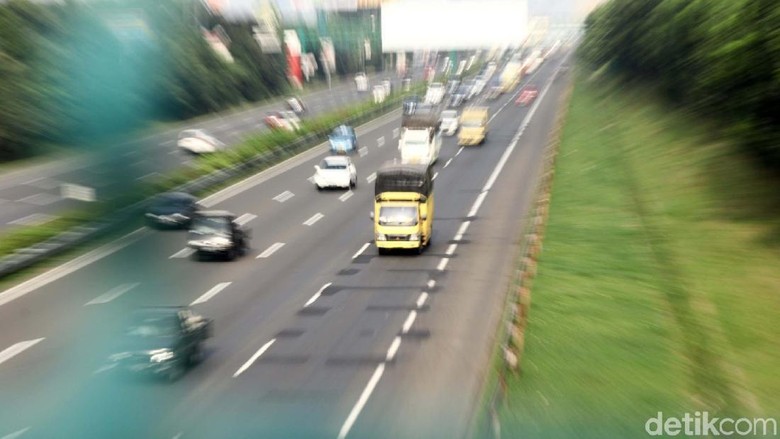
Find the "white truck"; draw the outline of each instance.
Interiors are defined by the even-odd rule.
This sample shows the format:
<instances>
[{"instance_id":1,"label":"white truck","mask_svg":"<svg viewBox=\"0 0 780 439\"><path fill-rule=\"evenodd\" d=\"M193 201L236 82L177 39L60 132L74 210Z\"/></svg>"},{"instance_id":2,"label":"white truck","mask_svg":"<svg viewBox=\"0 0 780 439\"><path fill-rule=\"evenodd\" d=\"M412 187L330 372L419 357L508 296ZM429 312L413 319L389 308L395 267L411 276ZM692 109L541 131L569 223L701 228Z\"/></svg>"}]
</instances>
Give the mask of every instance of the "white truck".
<instances>
[{"instance_id":1,"label":"white truck","mask_svg":"<svg viewBox=\"0 0 780 439\"><path fill-rule=\"evenodd\" d=\"M402 130L398 146L403 164L419 164L430 165L437 162L442 143L439 116L436 107L429 105L420 105L413 114L404 115L402 119Z\"/></svg>"},{"instance_id":2,"label":"white truck","mask_svg":"<svg viewBox=\"0 0 780 439\"><path fill-rule=\"evenodd\" d=\"M441 103L444 97L445 93L445 89L443 84L438 82L434 82L429 85L424 99L425 103L428 104L437 105Z\"/></svg>"}]
</instances>

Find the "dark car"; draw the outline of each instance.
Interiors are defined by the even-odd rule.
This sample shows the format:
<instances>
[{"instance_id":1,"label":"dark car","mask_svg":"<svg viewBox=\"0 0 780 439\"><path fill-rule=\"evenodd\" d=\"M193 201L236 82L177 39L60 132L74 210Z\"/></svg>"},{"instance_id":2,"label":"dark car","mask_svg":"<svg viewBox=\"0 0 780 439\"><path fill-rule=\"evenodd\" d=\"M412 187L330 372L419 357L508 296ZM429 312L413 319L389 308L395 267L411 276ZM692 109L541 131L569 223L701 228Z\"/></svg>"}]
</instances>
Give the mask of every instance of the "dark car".
<instances>
[{"instance_id":1,"label":"dark car","mask_svg":"<svg viewBox=\"0 0 780 439\"><path fill-rule=\"evenodd\" d=\"M450 107L459 107L466 101L472 87L465 85L458 87L458 88L451 96L449 104Z\"/></svg>"},{"instance_id":2,"label":"dark car","mask_svg":"<svg viewBox=\"0 0 780 439\"><path fill-rule=\"evenodd\" d=\"M202 259L206 256L217 256L231 261L240 255L244 255L248 252L250 235L248 230L236 223L235 215L226 211L200 211L194 216L190 226L187 246L195 250L193 256L197 259Z\"/></svg>"},{"instance_id":3,"label":"dark car","mask_svg":"<svg viewBox=\"0 0 780 439\"><path fill-rule=\"evenodd\" d=\"M180 192L170 192L159 195L153 199L145 215L147 224L153 227L185 228L189 226L192 218L200 207L195 197L189 194Z\"/></svg>"},{"instance_id":4,"label":"dark car","mask_svg":"<svg viewBox=\"0 0 780 439\"><path fill-rule=\"evenodd\" d=\"M109 356L109 362L118 365L119 369L127 372L159 376L172 380L179 378L189 368L201 360L204 341L212 335L213 320L197 315L187 307L154 307L152 308L143 308L134 312L125 328L117 352Z\"/></svg>"},{"instance_id":5,"label":"dark car","mask_svg":"<svg viewBox=\"0 0 780 439\"><path fill-rule=\"evenodd\" d=\"M332 154L348 154L356 152L358 148L357 138L354 130L351 126L345 125L340 125L334 129L332 133L329 136L330 149Z\"/></svg>"}]
</instances>

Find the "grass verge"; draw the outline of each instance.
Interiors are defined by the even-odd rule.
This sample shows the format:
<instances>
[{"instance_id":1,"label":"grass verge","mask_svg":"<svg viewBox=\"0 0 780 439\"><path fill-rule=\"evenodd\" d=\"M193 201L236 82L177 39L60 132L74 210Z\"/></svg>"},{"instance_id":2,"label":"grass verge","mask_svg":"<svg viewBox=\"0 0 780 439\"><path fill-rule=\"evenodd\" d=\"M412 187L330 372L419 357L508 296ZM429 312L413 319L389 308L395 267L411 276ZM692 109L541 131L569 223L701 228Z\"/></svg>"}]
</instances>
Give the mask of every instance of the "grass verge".
<instances>
[{"instance_id":1,"label":"grass verge","mask_svg":"<svg viewBox=\"0 0 780 439\"><path fill-rule=\"evenodd\" d=\"M509 377L507 396L500 410L501 438L646 437L645 422L660 411L667 417L708 410L711 416L776 416L780 408L780 381L777 377L780 292L780 218L777 199L777 183L764 178L726 139L717 139L697 119L662 106L647 90L621 88L609 81L577 78L559 152L544 245L539 263L520 374Z\"/></svg>"}]
</instances>

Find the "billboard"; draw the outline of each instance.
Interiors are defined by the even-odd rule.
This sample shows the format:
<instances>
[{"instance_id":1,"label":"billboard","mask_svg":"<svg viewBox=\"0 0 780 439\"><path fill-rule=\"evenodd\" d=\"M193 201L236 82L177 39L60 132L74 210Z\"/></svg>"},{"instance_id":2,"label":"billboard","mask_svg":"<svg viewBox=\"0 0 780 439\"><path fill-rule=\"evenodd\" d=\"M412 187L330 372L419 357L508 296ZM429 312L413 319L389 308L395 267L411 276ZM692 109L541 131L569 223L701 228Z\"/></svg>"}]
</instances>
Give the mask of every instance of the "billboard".
<instances>
[{"instance_id":1,"label":"billboard","mask_svg":"<svg viewBox=\"0 0 780 439\"><path fill-rule=\"evenodd\" d=\"M400 0L383 3L381 13L382 47L383 52L391 52L421 50L465 50L484 49L500 46L508 46L519 47L528 35L528 16L526 0L433 0L427 1Z\"/></svg>"}]
</instances>

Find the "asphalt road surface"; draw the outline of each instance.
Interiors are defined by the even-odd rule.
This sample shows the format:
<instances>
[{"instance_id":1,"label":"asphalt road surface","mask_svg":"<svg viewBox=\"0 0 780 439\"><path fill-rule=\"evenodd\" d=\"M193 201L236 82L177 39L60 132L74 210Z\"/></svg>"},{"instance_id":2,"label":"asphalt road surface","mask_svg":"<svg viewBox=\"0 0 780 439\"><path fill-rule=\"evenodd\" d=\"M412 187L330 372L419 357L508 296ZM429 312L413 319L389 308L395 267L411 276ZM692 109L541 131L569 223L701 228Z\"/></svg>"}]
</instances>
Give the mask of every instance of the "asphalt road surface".
<instances>
[{"instance_id":1,"label":"asphalt road surface","mask_svg":"<svg viewBox=\"0 0 780 439\"><path fill-rule=\"evenodd\" d=\"M354 191L317 191L310 182L314 165L328 152L325 144L202 200L209 207L231 210L242 217L253 233L250 254L233 262L197 262L187 256L183 232L140 229L13 289L0 292L0 438L408 438L445 439L467 436L489 362L523 227L541 166L543 149L551 131L567 75L555 75L564 58L558 54L527 79L539 87L540 95L532 107L515 107L516 90L489 104L492 119L486 144L459 149L454 138L446 138L435 171L436 208L432 244L422 255L377 256L369 214L373 199L373 177L380 164L397 156L400 110L357 128L362 153L354 156L360 182ZM197 312L215 319L215 335L208 342L204 361L176 382L124 378L107 362L124 316L139 306L191 304Z\"/></svg>"},{"instance_id":2,"label":"asphalt road surface","mask_svg":"<svg viewBox=\"0 0 780 439\"><path fill-rule=\"evenodd\" d=\"M93 189L95 199L105 199L125 187L190 163L193 157L178 150L176 144L178 133L183 129L204 129L228 145L237 144L249 136L266 130L263 119L268 111L288 110L285 100L281 98L276 101L236 112L197 119L193 122L185 122L165 131L115 145L106 145L105 149L89 155L84 154L62 161L6 173L0 176L0 232L14 226L43 224L57 217L59 213L80 207L89 202L89 194L77 188L63 193L63 186L74 185ZM301 94L308 110L303 119L338 108L355 104L372 98L369 92L358 93L353 80L344 80L333 84L332 88ZM389 75L396 88L400 87L400 80L393 75ZM371 85L383 77L379 74L370 76Z\"/></svg>"}]
</instances>

